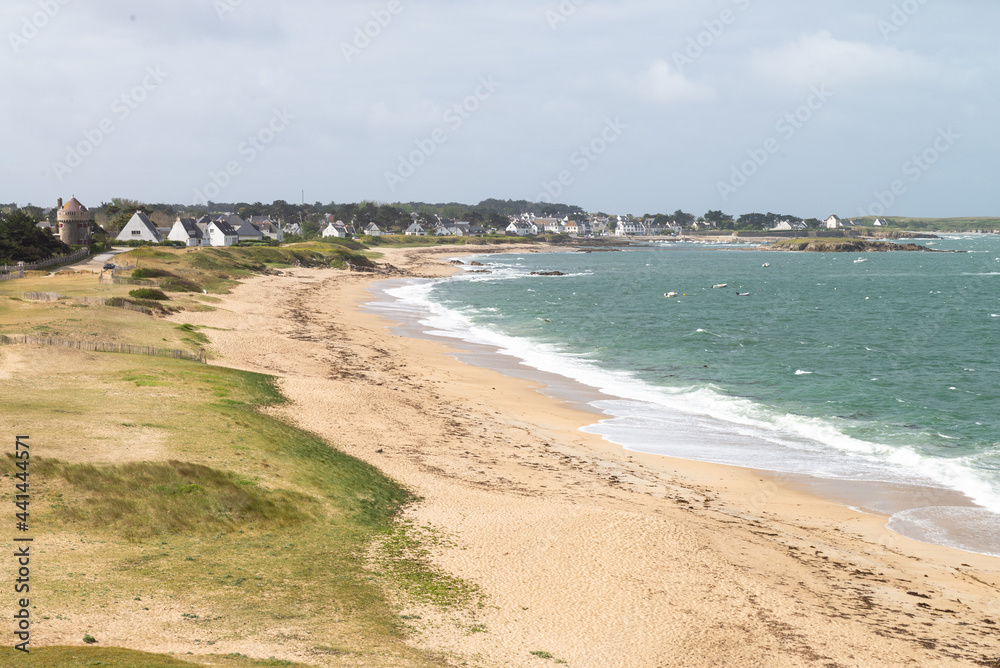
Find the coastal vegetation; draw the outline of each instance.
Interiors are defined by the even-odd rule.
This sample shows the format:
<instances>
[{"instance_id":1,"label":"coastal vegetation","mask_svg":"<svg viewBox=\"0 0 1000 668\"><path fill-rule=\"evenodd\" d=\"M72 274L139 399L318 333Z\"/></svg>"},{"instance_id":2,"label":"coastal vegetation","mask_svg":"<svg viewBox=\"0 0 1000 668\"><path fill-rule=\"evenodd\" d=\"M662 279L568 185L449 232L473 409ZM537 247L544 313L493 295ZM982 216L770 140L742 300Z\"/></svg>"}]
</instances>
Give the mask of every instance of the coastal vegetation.
<instances>
[{"instance_id":1,"label":"coastal vegetation","mask_svg":"<svg viewBox=\"0 0 1000 668\"><path fill-rule=\"evenodd\" d=\"M941 232L960 232L991 231L1000 230L1000 218L981 217L955 218L926 218L888 217L882 219L889 228L912 231ZM865 217L857 219L858 224L868 226L874 222L874 218Z\"/></svg>"},{"instance_id":2,"label":"coastal vegetation","mask_svg":"<svg viewBox=\"0 0 1000 668\"><path fill-rule=\"evenodd\" d=\"M44 444L32 461L32 524L36 540L46 543L46 585L31 599L38 616L32 629L94 640L86 646L33 648L29 665L186 666L297 666L305 664L253 655L238 639L267 637L271 647L282 644L274 629L309 638L312 655L355 663L414 666L437 665L437 658L404 644L408 626L399 615L400 600L440 606L465 605L477 599L475 588L430 566L426 548L441 538L399 519L412 493L367 464L271 415L285 401L269 376L174 359L46 348L44 356L17 346L3 346L0 358L9 391L2 420L9 433L29 426L33 443ZM211 343L213 330L85 301L123 299L134 286L99 283L95 274L66 272L50 277L32 271L26 278L0 284L0 331L88 341L115 341L196 351ZM369 256L343 245L312 243L283 248L227 248L190 251L150 247L133 250L118 259L139 264L135 278L160 282L187 281L199 291L175 293L171 304L190 310L211 309L218 299L203 291L224 292L240 278L293 266L330 266L342 262L371 263ZM107 633L86 622L116 613L131 615L151 632L134 646L148 648L178 641L206 643L207 655L170 657L111 648ZM57 301L36 302L20 297L22 291L43 289L61 295ZM13 648L1 648L0 664L22 658ZM0 457L0 474L12 475L15 462ZM1 501L12 503L11 488L3 488ZM210 652L213 644L239 650Z\"/></svg>"},{"instance_id":3,"label":"coastal vegetation","mask_svg":"<svg viewBox=\"0 0 1000 668\"><path fill-rule=\"evenodd\" d=\"M63 255L71 253L72 249L51 233L36 226L40 219L23 210L16 210L9 213L0 213L0 264L11 264L19 262L29 263L48 259L56 255Z\"/></svg>"},{"instance_id":4,"label":"coastal vegetation","mask_svg":"<svg viewBox=\"0 0 1000 668\"><path fill-rule=\"evenodd\" d=\"M821 237L819 238L806 238L782 239L762 248L764 250L785 251L822 252L882 252L905 251L931 251L932 249L916 244L903 244L884 241L878 241L850 238L835 238Z\"/></svg>"}]
</instances>

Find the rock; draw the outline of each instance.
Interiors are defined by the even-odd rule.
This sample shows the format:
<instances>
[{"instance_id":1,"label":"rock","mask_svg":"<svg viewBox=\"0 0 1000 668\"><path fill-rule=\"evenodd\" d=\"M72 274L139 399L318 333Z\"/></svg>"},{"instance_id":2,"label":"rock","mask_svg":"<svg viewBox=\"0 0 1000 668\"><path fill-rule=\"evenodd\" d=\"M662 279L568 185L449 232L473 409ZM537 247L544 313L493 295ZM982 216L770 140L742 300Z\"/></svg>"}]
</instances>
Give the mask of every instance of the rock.
<instances>
[{"instance_id":1,"label":"rock","mask_svg":"<svg viewBox=\"0 0 1000 668\"><path fill-rule=\"evenodd\" d=\"M549 271L547 272L531 272L530 276L531 275L544 276L565 276L564 272L554 271Z\"/></svg>"}]
</instances>

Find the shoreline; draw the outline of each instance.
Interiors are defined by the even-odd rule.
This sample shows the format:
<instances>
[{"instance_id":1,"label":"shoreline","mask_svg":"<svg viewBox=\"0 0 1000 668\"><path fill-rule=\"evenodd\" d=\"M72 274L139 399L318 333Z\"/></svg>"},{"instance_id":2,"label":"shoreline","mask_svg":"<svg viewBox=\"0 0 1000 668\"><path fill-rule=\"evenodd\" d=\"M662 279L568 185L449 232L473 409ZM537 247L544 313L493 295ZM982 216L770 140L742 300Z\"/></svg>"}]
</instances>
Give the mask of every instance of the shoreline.
<instances>
[{"instance_id":1,"label":"shoreline","mask_svg":"<svg viewBox=\"0 0 1000 668\"><path fill-rule=\"evenodd\" d=\"M455 545L434 548L432 560L447 572L479 585L489 603L471 613L487 632L468 634L454 629L450 613L423 609L413 640L417 645L476 660L477 665L535 665L531 651L544 651L575 665L810 665L819 658L854 666L858 655L888 666L915 660L935 665L967 665L997 653L999 634L986 620L999 590L1000 560L913 541L888 531L882 518L858 513L753 471L631 452L578 430L595 416L537 391L540 385L454 360L456 347L386 333L392 326L382 317L362 310L371 284L381 278L334 271L294 270L284 276L254 278L223 299L220 312L185 314L184 319L226 328L212 334L220 364L275 374L291 404L276 411L413 488L423 500L407 511L407 519L445 531ZM452 268L429 256L481 253L465 247L387 252L385 261L428 278ZM934 598L926 608L908 589ZM533 249L492 248L493 252L528 252Z\"/></svg>"},{"instance_id":2,"label":"shoreline","mask_svg":"<svg viewBox=\"0 0 1000 668\"><path fill-rule=\"evenodd\" d=\"M396 279L373 283L369 288L373 301L361 304L361 309L391 320L394 334L435 342L457 349L455 359L512 377L540 384L539 393L593 415L591 420L579 429L584 433L601 435L609 443L630 452L639 452L668 458L741 468L858 511L883 516L891 530L911 539L984 556L1000 557L1000 546L987 535L989 526L997 517L958 488L915 481L829 475L825 476L799 469L809 462L800 462L797 467L780 469L777 458L771 464L777 467L753 466L723 453L728 449L749 445L751 435L730 436L731 424L709 416L696 416L710 438L725 439L727 445L714 455L663 451L616 439L613 428L605 429L603 423L612 424L622 417L602 402L616 403L630 401L558 372L545 371L493 344L471 341L458 330L448 334L428 331L421 322L432 316L432 312L389 293L394 289L407 286L412 279ZM453 275L463 270L453 265L444 265L444 275ZM687 435L688 427L676 425L682 436ZM757 447L768 447L762 441Z\"/></svg>"}]
</instances>

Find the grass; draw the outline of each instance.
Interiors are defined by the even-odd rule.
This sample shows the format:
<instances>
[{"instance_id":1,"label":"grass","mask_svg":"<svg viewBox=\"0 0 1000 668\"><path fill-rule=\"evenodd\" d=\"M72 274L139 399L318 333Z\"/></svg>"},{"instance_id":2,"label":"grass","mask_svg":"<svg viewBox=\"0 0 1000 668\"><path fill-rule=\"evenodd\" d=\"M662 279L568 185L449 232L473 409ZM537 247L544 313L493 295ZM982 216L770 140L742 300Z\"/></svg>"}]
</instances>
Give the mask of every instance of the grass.
<instances>
[{"instance_id":1,"label":"grass","mask_svg":"<svg viewBox=\"0 0 1000 668\"><path fill-rule=\"evenodd\" d=\"M143 300L151 300L164 301L170 298L161 290L153 288L139 288L129 291L129 296L136 299Z\"/></svg>"},{"instance_id":2,"label":"grass","mask_svg":"<svg viewBox=\"0 0 1000 668\"><path fill-rule=\"evenodd\" d=\"M155 654L115 648L75 647L52 647L32 648L30 654L25 654L3 646L0 650L0 665L22 668L89 668L93 667L110 668L186 668L206 665L200 662L194 663L167 655ZM304 664L271 658L267 659L254 659L238 653L224 655L214 655L210 657L211 665L235 668L252 667L283 666L289 668L309 668Z\"/></svg>"},{"instance_id":3,"label":"grass","mask_svg":"<svg viewBox=\"0 0 1000 668\"><path fill-rule=\"evenodd\" d=\"M333 448L321 440L261 412L284 401L268 376L168 359L107 354L95 365L82 352L60 349L30 362L30 373L16 373L8 381L0 430L31 434L33 443L32 518L36 540L47 546L45 584L32 598L35 614L73 619L103 642L117 627L85 623L91 610L115 610L140 629L148 616L173 616L172 631L177 640L258 637L289 643L273 633L278 627L319 647L335 647L369 664L433 665L436 660L402 643L407 629L384 591L413 589L443 602L460 602L467 587L428 568L418 535L400 528L397 517L412 495L376 469ZM370 553L383 541L392 544L373 572L368 565ZM12 503L12 485L0 488L0 503ZM0 473L13 473L11 460L2 458ZM38 638L46 634L46 621L35 621ZM181 665L140 662L109 665ZM19 353L13 348L4 348L0 355ZM74 657L91 650L73 648Z\"/></svg>"},{"instance_id":4,"label":"grass","mask_svg":"<svg viewBox=\"0 0 1000 668\"><path fill-rule=\"evenodd\" d=\"M160 311L164 308L159 302L133 299L129 297L130 286L98 285L96 275L80 273L49 278L35 277L0 283L0 333L39 335L76 340L113 342L190 350L196 350L204 345L189 331L178 330L174 324L153 316L145 316L119 308L86 303L81 299L89 297L138 303ZM56 292L71 298L55 302L32 302L19 299L21 292ZM175 300L170 303L176 307L193 310L202 304L202 295Z\"/></svg>"},{"instance_id":5,"label":"grass","mask_svg":"<svg viewBox=\"0 0 1000 668\"><path fill-rule=\"evenodd\" d=\"M933 218L890 217L882 219L888 222L890 229L899 229L911 231L922 231L933 232L937 231L958 232L964 232L976 230L1000 230L1000 218L977 217ZM877 218L871 217L855 219L863 225L871 225Z\"/></svg>"},{"instance_id":6,"label":"grass","mask_svg":"<svg viewBox=\"0 0 1000 668\"><path fill-rule=\"evenodd\" d=\"M344 656L361 665L439 666L438 659L403 643L408 629L397 608L398 595L441 605L463 605L476 599L475 589L430 567L425 545L440 540L429 532L399 522L400 510L413 499L411 493L372 467L265 413L284 402L271 377L171 359L50 349L0 347L5 394L0 429L32 435L32 523L35 539L45 545L44 586L32 592L35 638L45 638L52 620L73 620L72 638L92 634L100 641L92 646L36 648L28 665L184 666L189 665L294 665L279 659L234 654L175 658L108 648L123 626L168 628L173 641L199 649L211 642L247 638L272 650L295 644L316 655ZM92 272L40 275L0 285L0 331L193 349L209 344L203 328L80 301L82 297L125 298L131 286L100 285ZM371 262L368 256L347 245L311 243L288 247L182 250L143 247L130 253L149 278L190 281L202 290L225 291L238 277L296 263L307 266ZM207 308L218 299L199 293L175 295L171 303L187 309ZM21 291L57 292L71 299L37 304L17 299ZM0 503L12 503L13 486L0 486ZM0 647L0 666L22 654ZM0 456L0 473L11 475L12 461Z\"/></svg>"},{"instance_id":7,"label":"grass","mask_svg":"<svg viewBox=\"0 0 1000 668\"><path fill-rule=\"evenodd\" d=\"M56 508L55 519L61 523L94 531L108 531L129 541L140 541L158 536L183 533L204 535L246 527L277 528L297 525L314 519L311 513L314 500L307 496L282 490L273 491L263 490L256 482L243 480L233 474L201 465L170 461L166 463L138 462L115 466L97 466L37 458L32 461L33 473L44 478L59 478L70 491L73 504L60 503Z\"/></svg>"},{"instance_id":8,"label":"grass","mask_svg":"<svg viewBox=\"0 0 1000 668\"><path fill-rule=\"evenodd\" d=\"M170 249L143 247L130 252L122 259L137 261L139 276L159 276L165 290L196 292L204 290L210 293L225 293L240 279L270 270L295 266L344 268L348 262L367 266L371 262L366 256L342 245L324 244L315 242L277 247L260 246L213 248Z\"/></svg>"}]
</instances>

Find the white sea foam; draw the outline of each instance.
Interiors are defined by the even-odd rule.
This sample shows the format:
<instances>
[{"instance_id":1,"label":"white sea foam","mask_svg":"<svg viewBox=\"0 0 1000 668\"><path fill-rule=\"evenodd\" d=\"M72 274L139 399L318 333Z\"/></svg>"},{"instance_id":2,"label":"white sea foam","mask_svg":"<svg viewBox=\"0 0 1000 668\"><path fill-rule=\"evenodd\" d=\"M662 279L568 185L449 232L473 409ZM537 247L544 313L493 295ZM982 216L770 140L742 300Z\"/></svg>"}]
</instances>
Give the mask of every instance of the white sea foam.
<instances>
[{"instance_id":1,"label":"white sea foam","mask_svg":"<svg viewBox=\"0 0 1000 668\"><path fill-rule=\"evenodd\" d=\"M936 458L927 456L910 447L879 444L847 436L828 420L780 413L747 399L728 396L711 387L673 388L649 385L629 372L602 369L586 355L564 351L557 346L508 335L476 324L471 317L475 309L464 312L436 303L430 296L436 282L426 281L386 290L396 300L400 311L417 315L427 334L487 345L536 369L568 378L598 390L609 398L593 404L612 417L583 429L627 448L672 456L792 473L801 473L838 478L919 484L959 490L984 507L1000 514L1000 490L976 469L971 458ZM799 370L797 376L810 373Z\"/></svg>"}]
</instances>

